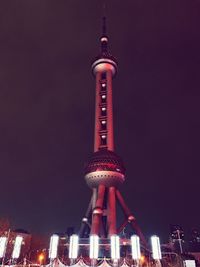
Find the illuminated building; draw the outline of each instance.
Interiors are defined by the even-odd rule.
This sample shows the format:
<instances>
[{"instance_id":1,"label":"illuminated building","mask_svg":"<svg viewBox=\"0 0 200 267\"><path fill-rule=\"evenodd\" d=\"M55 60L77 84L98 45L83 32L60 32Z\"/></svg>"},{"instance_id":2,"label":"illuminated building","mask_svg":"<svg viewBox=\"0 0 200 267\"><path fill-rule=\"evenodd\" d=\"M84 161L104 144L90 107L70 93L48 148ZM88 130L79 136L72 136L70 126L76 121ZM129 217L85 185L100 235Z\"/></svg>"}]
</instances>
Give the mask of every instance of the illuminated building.
<instances>
[{"instance_id":1,"label":"illuminated building","mask_svg":"<svg viewBox=\"0 0 200 267\"><path fill-rule=\"evenodd\" d=\"M145 239L139 227L133 214L127 206L121 194L119 189L125 180L125 167L120 157L115 153L114 146L113 123L113 99L112 95L113 91L112 82L117 70L117 61L110 53L108 49L108 37L106 31L105 19L104 17L103 26L103 33L100 40L101 42L101 52L95 59L92 64L92 71L96 81L95 123L94 132L94 152L85 167L85 178L88 185L92 190L92 196L88 208L82 221L80 236L84 237L88 235L88 233L102 237L107 238L113 235L119 234L127 224L131 225L135 232L140 238L143 245L147 245ZM117 225L116 216L117 218L117 201L125 214L120 225Z\"/></svg>"}]
</instances>

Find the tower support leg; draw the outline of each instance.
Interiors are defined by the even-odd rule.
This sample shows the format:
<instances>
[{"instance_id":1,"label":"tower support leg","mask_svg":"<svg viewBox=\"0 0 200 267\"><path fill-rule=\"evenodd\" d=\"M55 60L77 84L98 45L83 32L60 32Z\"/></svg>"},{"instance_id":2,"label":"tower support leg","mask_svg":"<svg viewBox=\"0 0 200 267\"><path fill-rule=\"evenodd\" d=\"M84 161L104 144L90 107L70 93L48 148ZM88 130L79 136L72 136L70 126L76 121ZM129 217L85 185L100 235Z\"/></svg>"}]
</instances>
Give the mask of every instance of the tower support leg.
<instances>
[{"instance_id":1,"label":"tower support leg","mask_svg":"<svg viewBox=\"0 0 200 267\"><path fill-rule=\"evenodd\" d=\"M142 232L136 222L136 220L134 216L132 214L130 210L127 206L120 192L118 191L120 190L116 190L116 195L119 202L126 217L127 217L128 221L132 226L133 228L136 232L136 233L140 238L143 244L147 249L147 246L148 248L147 243Z\"/></svg>"},{"instance_id":2,"label":"tower support leg","mask_svg":"<svg viewBox=\"0 0 200 267\"><path fill-rule=\"evenodd\" d=\"M105 186L100 184L98 188L98 192L97 199L95 207L93 211L92 222L91 234L94 234L99 235L100 231L101 221L103 210L103 205L105 190Z\"/></svg>"},{"instance_id":3,"label":"tower support leg","mask_svg":"<svg viewBox=\"0 0 200 267\"><path fill-rule=\"evenodd\" d=\"M91 226L89 221L88 220L90 216L92 208L93 198L94 198L94 194L92 194L92 196L86 212L84 217L83 217L79 233L80 237L83 237L84 235L84 233L86 229L86 227L89 227L90 229Z\"/></svg>"},{"instance_id":4,"label":"tower support leg","mask_svg":"<svg viewBox=\"0 0 200 267\"><path fill-rule=\"evenodd\" d=\"M110 187L108 190L108 235L110 236L116 234L116 198L115 191L116 191L115 187Z\"/></svg>"},{"instance_id":5,"label":"tower support leg","mask_svg":"<svg viewBox=\"0 0 200 267\"><path fill-rule=\"evenodd\" d=\"M128 223L128 221L126 217L125 219L118 229L117 230L117 234L121 233Z\"/></svg>"}]
</instances>

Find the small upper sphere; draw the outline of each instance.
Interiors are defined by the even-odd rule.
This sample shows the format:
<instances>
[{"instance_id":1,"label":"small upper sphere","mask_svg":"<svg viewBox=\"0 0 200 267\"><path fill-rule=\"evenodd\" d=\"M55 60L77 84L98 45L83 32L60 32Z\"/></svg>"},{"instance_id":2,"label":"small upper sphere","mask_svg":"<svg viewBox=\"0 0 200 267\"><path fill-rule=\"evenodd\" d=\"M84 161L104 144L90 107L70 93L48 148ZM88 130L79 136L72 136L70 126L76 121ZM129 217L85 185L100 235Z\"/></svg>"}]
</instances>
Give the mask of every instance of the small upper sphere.
<instances>
[{"instance_id":1,"label":"small upper sphere","mask_svg":"<svg viewBox=\"0 0 200 267\"><path fill-rule=\"evenodd\" d=\"M114 76L116 74L117 68L117 60L109 53L108 48L108 39L106 36L102 36L101 39L101 53L96 57L92 63L92 70L94 75L96 75L97 72L105 72L110 70L112 72L112 76Z\"/></svg>"},{"instance_id":2,"label":"small upper sphere","mask_svg":"<svg viewBox=\"0 0 200 267\"><path fill-rule=\"evenodd\" d=\"M121 159L115 152L103 149L98 151L93 153L93 154L86 165L84 170L85 172L85 178L88 185L93 188L94 187L98 187L99 184L103 184L107 187L113 186L117 187L124 182L125 176L125 168Z\"/></svg>"}]
</instances>

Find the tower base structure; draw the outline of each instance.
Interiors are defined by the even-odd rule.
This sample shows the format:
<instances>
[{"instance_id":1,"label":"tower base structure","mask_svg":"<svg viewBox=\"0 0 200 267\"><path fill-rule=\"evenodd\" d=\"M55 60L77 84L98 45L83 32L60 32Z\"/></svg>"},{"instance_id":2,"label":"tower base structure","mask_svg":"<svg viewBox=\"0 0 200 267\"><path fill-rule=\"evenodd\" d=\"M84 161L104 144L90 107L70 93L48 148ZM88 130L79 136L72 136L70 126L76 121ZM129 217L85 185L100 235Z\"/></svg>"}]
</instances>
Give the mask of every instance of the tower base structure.
<instances>
[{"instance_id":1,"label":"tower base structure","mask_svg":"<svg viewBox=\"0 0 200 267\"><path fill-rule=\"evenodd\" d=\"M130 225L134 232L139 236L142 243L144 247L148 247L146 241L142 232L137 224L135 217L126 204L124 198L120 192L119 187L124 181L124 177L125 169L123 163L121 159L115 152L103 149L94 153L87 164L85 168L85 178L87 183L92 190L92 196L85 215L82 220L80 231L80 237L88 237L89 234L93 235L97 235L103 238L107 238L113 235L118 235L123 232L124 228L128 225ZM117 226L117 209L118 205L120 207L125 217L121 219L121 223Z\"/></svg>"},{"instance_id":2,"label":"tower base structure","mask_svg":"<svg viewBox=\"0 0 200 267\"><path fill-rule=\"evenodd\" d=\"M142 242L143 246L147 248L147 243L143 234L141 230L136 221L135 217L126 204L124 199L122 195L118 189L114 187L107 188L103 185L101 185L95 190L94 188L92 195L89 205L84 217L83 217L79 235L83 238L88 237L89 233L92 234L99 234L102 238L106 238L112 235L116 234L118 235L123 232L124 228L128 225L130 225L135 233L139 236ZM116 203L120 206L124 214L124 218L121 223L117 228L116 225L116 208L117 210ZM108 207L106 208L103 203L108 203Z\"/></svg>"}]
</instances>

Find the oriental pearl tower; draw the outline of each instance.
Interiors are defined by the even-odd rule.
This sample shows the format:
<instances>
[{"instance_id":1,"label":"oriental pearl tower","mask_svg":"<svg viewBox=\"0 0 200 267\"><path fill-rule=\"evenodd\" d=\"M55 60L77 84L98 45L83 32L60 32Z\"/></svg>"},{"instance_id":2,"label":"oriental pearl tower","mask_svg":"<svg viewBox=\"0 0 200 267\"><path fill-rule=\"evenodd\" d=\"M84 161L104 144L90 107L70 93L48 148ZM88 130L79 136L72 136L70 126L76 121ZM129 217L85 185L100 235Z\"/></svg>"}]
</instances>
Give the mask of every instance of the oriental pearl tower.
<instances>
[{"instance_id":1,"label":"oriental pearl tower","mask_svg":"<svg viewBox=\"0 0 200 267\"><path fill-rule=\"evenodd\" d=\"M137 224L134 216L126 204L119 190L120 187L125 180L125 168L122 160L114 151L113 118L113 101L112 92L113 90L112 81L117 72L117 61L110 53L108 47L108 36L106 32L106 20L104 16L103 20L102 35L100 39L100 53L91 64L92 72L95 78L96 84L95 90L96 94L95 109L94 145L94 151L84 168L86 184L92 189L92 197L85 215L82 220L80 231L80 236L85 237L89 234L98 235L99 237L106 238L116 234L120 234L126 225L130 224L134 231L140 238L143 244L146 245L145 239L140 229ZM117 203L121 208L124 215L120 222L117 222Z\"/></svg>"}]
</instances>

